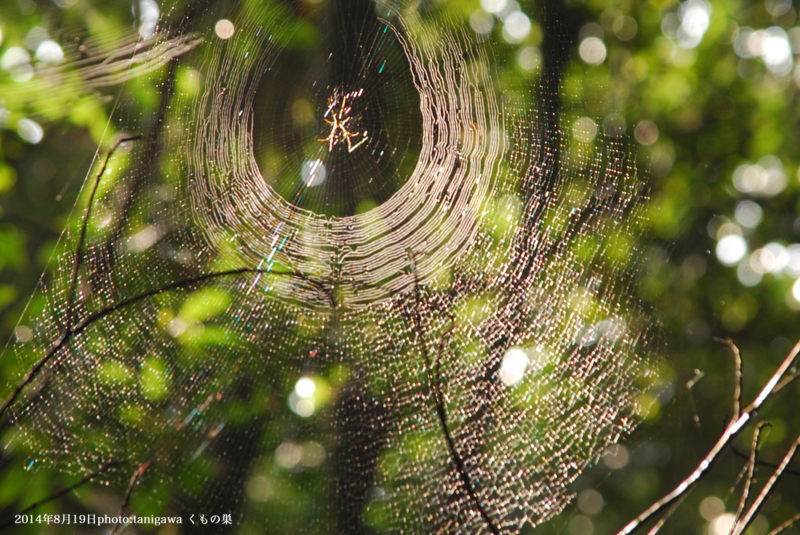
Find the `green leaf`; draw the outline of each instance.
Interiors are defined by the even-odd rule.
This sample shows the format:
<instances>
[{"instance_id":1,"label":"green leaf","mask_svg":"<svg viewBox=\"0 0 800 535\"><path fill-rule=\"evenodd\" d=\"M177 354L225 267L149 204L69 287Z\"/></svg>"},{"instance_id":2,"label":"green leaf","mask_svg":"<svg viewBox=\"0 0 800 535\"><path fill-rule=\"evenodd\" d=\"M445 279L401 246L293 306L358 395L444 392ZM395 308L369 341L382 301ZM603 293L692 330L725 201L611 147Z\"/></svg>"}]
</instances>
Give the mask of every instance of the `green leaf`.
<instances>
[{"instance_id":1,"label":"green leaf","mask_svg":"<svg viewBox=\"0 0 800 535\"><path fill-rule=\"evenodd\" d=\"M170 391L171 377L163 360L155 357L149 357L140 371L139 380L140 390L143 396L153 401L160 401L167 397Z\"/></svg>"},{"instance_id":2,"label":"green leaf","mask_svg":"<svg viewBox=\"0 0 800 535\"><path fill-rule=\"evenodd\" d=\"M204 288L194 293L187 298L180 310L179 316L188 321L206 321L216 316L227 309L230 306L231 300L230 294L225 290L218 288Z\"/></svg>"}]
</instances>

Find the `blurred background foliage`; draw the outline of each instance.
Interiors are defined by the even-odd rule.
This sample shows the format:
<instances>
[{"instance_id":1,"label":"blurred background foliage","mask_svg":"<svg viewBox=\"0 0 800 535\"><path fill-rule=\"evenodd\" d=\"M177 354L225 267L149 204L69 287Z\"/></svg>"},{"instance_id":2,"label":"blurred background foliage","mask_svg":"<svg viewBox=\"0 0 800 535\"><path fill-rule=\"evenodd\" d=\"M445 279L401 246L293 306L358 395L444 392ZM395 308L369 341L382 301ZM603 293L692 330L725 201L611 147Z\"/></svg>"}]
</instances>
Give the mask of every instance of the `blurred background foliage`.
<instances>
[{"instance_id":1,"label":"blurred background foliage","mask_svg":"<svg viewBox=\"0 0 800 535\"><path fill-rule=\"evenodd\" d=\"M660 327L660 376L649 414L632 439L605 454L597 466L576 481L574 506L536 531L580 535L612 533L684 478L714 443L732 411L733 365L729 349L715 339L731 337L743 351L745 400L751 400L800 336L800 145L798 141L800 74L800 22L791 0L685 0L561 0L548 15L569 54L559 89L563 105L560 127L580 143L591 143L598 133L632 138L641 173L651 183L650 233L638 289ZM125 84L80 70L130 43L125 38L135 35L153 0L104 2L81 0L5 0L0 11L0 338L31 337L17 321L26 308L33 317L44 305L32 294L66 226L79 224L72 213L96 151L103 155L114 132L111 110L128 117L144 117L158 106L158 93L148 84ZM501 85L535 87L547 51L541 5L511 0L430 0L448 24L464 23L479 40L491 40ZM265 432L263 450L274 453L247 487L248 507L258 508L264 524L242 526L242 531L288 533L326 497L309 470L307 485L284 484L281 473L289 467L321 463L318 443L288 444ZM730 451L666 525L665 533L723 534L740 495L730 490L744 461ZM0 510L6 516L76 480L51 470L24 471L20 463L29 453L23 445L4 451L0 467ZM796 385L758 416L773 423L762 452L765 461L777 461L800 430L799 391ZM800 475L788 474L749 533L763 535L800 509ZM44 505L34 513L103 511L110 515L122 497L120 491L86 486L63 500ZM306 47L324 1L285 1L286 23L295 27L284 47ZM209 319L224 309L226 294L209 299L186 300L163 325L181 316L188 324ZM163 362L150 360L139 378L141 390L152 400L165 395ZM322 405L345 380L346 370L334 367L316 379L317 403ZM8 354L0 360L3 397L24 369ZM187 94L203 90L195 72L181 66L176 74L177 91ZM228 410L227 418L248 418L271 407L239 405ZM213 329L206 329L202 337L190 337L196 353L215 342ZM166 499L134 503L142 514L157 512ZM107 367L102 372L117 383L125 381L126 369ZM122 151L111 160L110 173L125 167L127 154ZM380 512L364 511L368 524L380 526ZM750 439L747 433L737 441L737 450L747 452ZM119 418L136 421L135 406ZM199 473L191 468L201 486L210 477ZM620 258L631 244L619 243ZM150 495L169 491L155 486ZM275 497L292 493L292 500Z\"/></svg>"}]
</instances>

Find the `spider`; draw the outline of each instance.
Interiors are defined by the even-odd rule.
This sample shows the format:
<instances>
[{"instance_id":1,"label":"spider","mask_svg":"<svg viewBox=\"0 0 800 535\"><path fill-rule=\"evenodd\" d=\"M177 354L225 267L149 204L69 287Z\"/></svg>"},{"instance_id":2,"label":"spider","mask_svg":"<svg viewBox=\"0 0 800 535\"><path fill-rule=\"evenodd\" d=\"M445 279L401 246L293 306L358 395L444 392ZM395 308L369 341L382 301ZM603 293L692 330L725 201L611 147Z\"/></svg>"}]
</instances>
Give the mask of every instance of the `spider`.
<instances>
[{"instance_id":1,"label":"spider","mask_svg":"<svg viewBox=\"0 0 800 535\"><path fill-rule=\"evenodd\" d=\"M352 152L361 145L368 140L368 132L352 132L348 129L347 125L353 117L348 116L352 109L347 104L348 98L357 98L363 94L363 88L359 91L345 94L341 101L338 112L334 110L339 103L339 99L335 94L333 98L328 99L328 108L324 116L325 122L332 127L329 135L325 138L319 139L320 142L328 142L329 152L340 142L346 141L348 148L348 152ZM352 139L359 136L363 136L361 140L354 144ZM327 119L329 114L332 119Z\"/></svg>"}]
</instances>

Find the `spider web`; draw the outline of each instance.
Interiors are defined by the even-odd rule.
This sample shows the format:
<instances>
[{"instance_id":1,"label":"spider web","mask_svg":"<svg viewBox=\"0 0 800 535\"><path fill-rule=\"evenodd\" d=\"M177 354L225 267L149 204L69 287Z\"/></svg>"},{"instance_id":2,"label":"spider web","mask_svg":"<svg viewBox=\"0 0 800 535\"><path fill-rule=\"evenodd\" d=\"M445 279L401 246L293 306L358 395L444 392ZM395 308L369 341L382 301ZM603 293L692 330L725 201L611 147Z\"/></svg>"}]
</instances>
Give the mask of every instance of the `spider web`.
<instances>
[{"instance_id":1,"label":"spider web","mask_svg":"<svg viewBox=\"0 0 800 535\"><path fill-rule=\"evenodd\" d=\"M110 131L127 140L86 181L78 212L62 241L56 268L41 286L45 312L26 319L35 337L15 347L19 360L42 364L10 409L18 438L31 452L30 470L45 464L129 490L128 510L140 514L231 514L241 530L318 533L402 532L513 533L557 515L571 499L568 485L610 445L634 429L637 398L648 383L648 320L634 296L644 191L625 141L601 135L592 143L579 142L558 128L557 95L547 71L536 81L505 76L510 54L478 40L443 6L336 3L296 14L280 3L246 2L164 7L154 42L191 44L127 84Z\"/></svg>"}]
</instances>

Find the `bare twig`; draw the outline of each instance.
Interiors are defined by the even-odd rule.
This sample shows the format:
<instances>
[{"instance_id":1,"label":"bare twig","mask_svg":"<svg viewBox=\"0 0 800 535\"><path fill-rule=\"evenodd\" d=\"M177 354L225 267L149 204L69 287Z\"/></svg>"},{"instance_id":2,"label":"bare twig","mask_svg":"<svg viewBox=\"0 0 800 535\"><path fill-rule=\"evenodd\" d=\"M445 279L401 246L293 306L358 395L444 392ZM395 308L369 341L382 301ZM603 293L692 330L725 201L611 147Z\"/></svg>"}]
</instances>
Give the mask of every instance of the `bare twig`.
<instances>
[{"instance_id":1,"label":"bare twig","mask_svg":"<svg viewBox=\"0 0 800 535\"><path fill-rule=\"evenodd\" d=\"M76 253L76 257L70 277L66 306L67 315L65 328L61 338L65 338L71 328L74 317L74 301L77 285L78 274L82 261L83 247L85 242L87 229L93 206L96 193L111 157L120 145L127 142L141 139L141 136L124 137L117 141L107 154L96 177L87 205L79 236ZM0 410L0 418L4 414L22 390L38 373L49 358L45 358L38 362L31 368L21 384L6 401Z\"/></svg>"},{"instance_id":2,"label":"bare twig","mask_svg":"<svg viewBox=\"0 0 800 535\"><path fill-rule=\"evenodd\" d=\"M800 443L800 436L798 436L782 460L778 468L772 475L764 486L756 499L741 521L737 521L737 529L733 530L733 535L740 535L744 533L763 505L764 502L770 494L772 490L783 474L786 467L793 457Z\"/></svg>"},{"instance_id":3,"label":"bare twig","mask_svg":"<svg viewBox=\"0 0 800 535\"><path fill-rule=\"evenodd\" d=\"M771 462L765 461L760 459L756 459L757 466L761 466L774 469L777 469L779 465ZM734 455L740 458L745 459L749 459L749 454L744 453L733 446L729 446ZM800 477L800 471L792 470L787 468L784 473L790 475L797 477ZM744 465L744 470L746 471L748 465Z\"/></svg>"},{"instance_id":4,"label":"bare twig","mask_svg":"<svg viewBox=\"0 0 800 535\"><path fill-rule=\"evenodd\" d=\"M754 473L758 454L761 444L759 441L762 429L771 425L767 422L759 422L754 432L751 447L751 451L747 465L747 476L745 480L744 487L737 509L736 516L737 521L732 528L732 532L735 531L737 525L746 506L749 495L750 488L754 480Z\"/></svg>"},{"instance_id":5,"label":"bare twig","mask_svg":"<svg viewBox=\"0 0 800 535\"><path fill-rule=\"evenodd\" d=\"M769 532L767 535L777 535L788 529L793 526L794 523L800 520L800 513L797 513L781 524Z\"/></svg>"},{"instance_id":6,"label":"bare twig","mask_svg":"<svg viewBox=\"0 0 800 535\"><path fill-rule=\"evenodd\" d=\"M691 390L704 376L704 372L698 369L694 369L694 374L691 379L686 382L685 386L687 390Z\"/></svg>"},{"instance_id":7,"label":"bare twig","mask_svg":"<svg viewBox=\"0 0 800 535\"><path fill-rule=\"evenodd\" d=\"M151 464L151 460L147 460L141 465L137 469L132 476L128 487L119 511L118 518L124 516L124 511L128 504L134 487L138 480ZM111 535L116 535L116 534L121 523L116 522L110 534Z\"/></svg>"},{"instance_id":8,"label":"bare twig","mask_svg":"<svg viewBox=\"0 0 800 535\"><path fill-rule=\"evenodd\" d=\"M413 252L409 250L408 253L411 261L414 278L415 303L414 320L416 332L425 362L428 378L429 394L433 399L438 419L441 425L450 456L454 464L462 484L469 498L493 535L499 535L500 531L488 514L479 498L467 468L456 446L448 426L446 410L439 372L440 360L438 355L436 365L437 377L434 381L433 372L434 368L428 350L420 306L421 297L416 262ZM454 329L454 319L451 315L451 325L448 333ZM443 340L440 344L440 356L443 345Z\"/></svg>"},{"instance_id":9,"label":"bare twig","mask_svg":"<svg viewBox=\"0 0 800 535\"><path fill-rule=\"evenodd\" d=\"M720 454L728 445L742 430L752 417L753 413L759 409L767 399L774 394L777 386L785 376L800 351L800 342L798 342L784 360L753 402L742 410L738 418L731 420L718 440L706 456L689 476L679 483L677 487L649 507L623 528L618 535L627 535L637 530L647 521L687 493L694 487L699 480L718 459ZM793 453L797 443L792 448Z\"/></svg>"},{"instance_id":10,"label":"bare twig","mask_svg":"<svg viewBox=\"0 0 800 535\"><path fill-rule=\"evenodd\" d=\"M792 374L788 375L781 380L775 388L774 393L777 393L800 377L800 368L794 372Z\"/></svg>"},{"instance_id":11,"label":"bare twig","mask_svg":"<svg viewBox=\"0 0 800 535\"><path fill-rule=\"evenodd\" d=\"M688 495L689 494L684 494L672 504L662 517L659 520L648 533L648 535L656 535L666 522L674 513L683 502Z\"/></svg>"},{"instance_id":12,"label":"bare twig","mask_svg":"<svg viewBox=\"0 0 800 535\"><path fill-rule=\"evenodd\" d=\"M739 417L741 404L742 382L742 361L739 349L731 338L728 338L723 341L730 347L734 356L735 372L735 381L733 397L733 411L732 420L737 420Z\"/></svg>"},{"instance_id":13,"label":"bare twig","mask_svg":"<svg viewBox=\"0 0 800 535\"><path fill-rule=\"evenodd\" d=\"M143 137L138 135L137 136L125 137L118 140L109 151L106 156L97 175L89 197L83 221L81 227L76 252L76 256L70 278L66 303L66 311L67 315L66 324L67 331L72 325L75 314L74 301L77 288L77 281L80 268L82 264L83 256L83 250L86 238L86 234L94 203L94 199L100 183L101 179L104 174L111 157L119 146L126 142L139 140Z\"/></svg>"},{"instance_id":14,"label":"bare twig","mask_svg":"<svg viewBox=\"0 0 800 535\"><path fill-rule=\"evenodd\" d=\"M745 463L735 479L729 490L729 494L733 494L734 490L747 472L749 467L749 463ZM749 459L749 455L743 455L744 459Z\"/></svg>"}]
</instances>

